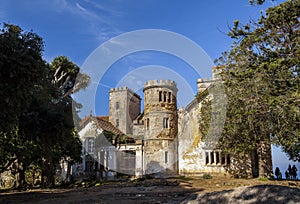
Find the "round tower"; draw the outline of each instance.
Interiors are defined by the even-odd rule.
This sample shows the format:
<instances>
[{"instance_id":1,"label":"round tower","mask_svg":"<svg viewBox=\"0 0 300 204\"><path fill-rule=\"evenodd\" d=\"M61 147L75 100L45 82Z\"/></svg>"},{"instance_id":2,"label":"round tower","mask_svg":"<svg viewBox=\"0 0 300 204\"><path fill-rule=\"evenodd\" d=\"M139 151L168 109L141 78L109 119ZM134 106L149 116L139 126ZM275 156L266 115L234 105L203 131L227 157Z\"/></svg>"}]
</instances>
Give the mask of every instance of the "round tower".
<instances>
[{"instance_id":1,"label":"round tower","mask_svg":"<svg viewBox=\"0 0 300 204\"><path fill-rule=\"evenodd\" d=\"M165 80L150 80L144 84L144 123L145 127L144 142L144 168L146 174L160 174L165 175L172 174L172 175L177 173L177 134L178 130L177 103L177 91L178 91L175 81Z\"/></svg>"}]
</instances>

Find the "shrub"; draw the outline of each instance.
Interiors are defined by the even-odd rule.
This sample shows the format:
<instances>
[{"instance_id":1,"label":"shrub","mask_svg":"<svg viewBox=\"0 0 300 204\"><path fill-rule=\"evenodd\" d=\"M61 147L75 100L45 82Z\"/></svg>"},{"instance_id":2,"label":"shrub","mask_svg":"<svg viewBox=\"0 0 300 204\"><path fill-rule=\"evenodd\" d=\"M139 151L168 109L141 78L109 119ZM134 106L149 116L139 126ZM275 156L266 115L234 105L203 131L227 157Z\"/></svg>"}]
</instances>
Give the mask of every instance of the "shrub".
<instances>
[{"instance_id":1,"label":"shrub","mask_svg":"<svg viewBox=\"0 0 300 204\"><path fill-rule=\"evenodd\" d=\"M212 179L212 176L209 174L205 174L201 177L204 179Z\"/></svg>"}]
</instances>

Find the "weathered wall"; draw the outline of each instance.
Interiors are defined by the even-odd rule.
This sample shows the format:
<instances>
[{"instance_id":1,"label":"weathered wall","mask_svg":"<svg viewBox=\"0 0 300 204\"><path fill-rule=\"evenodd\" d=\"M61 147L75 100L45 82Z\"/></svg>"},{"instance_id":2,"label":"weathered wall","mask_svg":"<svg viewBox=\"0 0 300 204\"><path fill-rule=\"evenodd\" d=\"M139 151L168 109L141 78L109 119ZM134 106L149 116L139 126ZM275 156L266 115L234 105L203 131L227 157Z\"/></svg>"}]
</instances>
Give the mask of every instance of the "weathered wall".
<instances>
[{"instance_id":1,"label":"weathered wall","mask_svg":"<svg viewBox=\"0 0 300 204\"><path fill-rule=\"evenodd\" d=\"M140 111L140 104L141 98L127 87L124 87L120 88L113 88L110 90L109 99L109 121L124 133L127 134L132 134L132 123L135 118L139 115Z\"/></svg>"},{"instance_id":2,"label":"weathered wall","mask_svg":"<svg viewBox=\"0 0 300 204\"><path fill-rule=\"evenodd\" d=\"M221 152L218 150L214 150L214 146L208 147L204 141L201 141L201 134L200 129L201 115L200 113L202 101L198 101L198 99L194 99L187 107L184 111L183 109L178 110L178 138L179 142L178 147L179 169L179 174L186 174L209 173L225 173L225 167L227 163L227 156L225 162L225 155L222 156ZM197 82L198 88L198 92L202 92L206 90L210 85L213 81L199 79ZM208 154L210 157L206 158ZM211 96L207 96L208 98Z\"/></svg>"},{"instance_id":3,"label":"weathered wall","mask_svg":"<svg viewBox=\"0 0 300 204\"><path fill-rule=\"evenodd\" d=\"M176 95L177 97L177 88L175 82L167 80L166 81L160 80L161 81L152 80L145 83L144 90L144 127L145 131L144 138L144 168L146 174L158 173L171 174L177 173L178 170L177 165L177 135L178 129L177 106Z\"/></svg>"}]
</instances>

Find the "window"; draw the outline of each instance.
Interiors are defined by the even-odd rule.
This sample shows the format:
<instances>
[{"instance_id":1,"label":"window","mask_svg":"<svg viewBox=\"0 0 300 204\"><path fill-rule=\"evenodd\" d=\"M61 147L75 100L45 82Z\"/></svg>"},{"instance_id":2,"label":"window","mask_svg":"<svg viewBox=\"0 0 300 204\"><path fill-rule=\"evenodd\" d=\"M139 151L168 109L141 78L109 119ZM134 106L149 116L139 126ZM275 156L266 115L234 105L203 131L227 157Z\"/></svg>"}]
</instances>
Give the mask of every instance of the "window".
<instances>
[{"instance_id":1,"label":"window","mask_svg":"<svg viewBox=\"0 0 300 204\"><path fill-rule=\"evenodd\" d=\"M230 156L227 154L222 153L219 149L219 152L218 150L216 151L209 151L205 152L205 164L208 165L226 165L230 164Z\"/></svg>"},{"instance_id":2,"label":"window","mask_svg":"<svg viewBox=\"0 0 300 204\"><path fill-rule=\"evenodd\" d=\"M88 172L92 172L93 170L94 163L91 161L86 161L85 164L85 171Z\"/></svg>"},{"instance_id":3,"label":"window","mask_svg":"<svg viewBox=\"0 0 300 204\"><path fill-rule=\"evenodd\" d=\"M205 152L206 159L205 157L206 161L205 159L206 162L205 163L207 166L209 163L209 152Z\"/></svg>"},{"instance_id":4,"label":"window","mask_svg":"<svg viewBox=\"0 0 300 204\"><path fill-rule=\"evenodd\" d=\"M170 104L171 100L172 95L170 91L168 94L168 101Z\"/></svg>"},{"instance_id":5,"label":"window","mask_svg":"<svg viewBox=\"0 0 300 204\"><path fill-rule=\"evenodd\" d=\"M230 164L230 155L227 155L227 164Z\"/></svg>"},{"instance_id":6,"label":"window","mask_svg":"<svg viewBox=\"0 0 300 204\"><path fill-rule=\"evenodd\" d=\"M118 103L120 102L116 102L116 109L119 109L120 104Z\"/></svg>"},{"instance_id":7,"label":"window","mask_svg":"<svg viewBox=\"0 0 300 204\"><path fill-rule=\"evenodd\" d=\"M212 152L210 153L211 161L210 163L213 164L215 163L214 158L214 152Z\"/></svg>"},{"instance_id":8,"label":"window","mask_svg":"<svg viewBox=\"0 0 300 204\"><path fill-rule=\"evenodd\" d=\"M221 164L225 164L226 158L225 157L226 155L222 153L221 156Z\"/></svg>"},{"instance_id":9,"label":"window","mask_svg":"<svg viewBox=\"0 0 300 204\"><path fill-rule=\"evenodd\" d=\"M162 100L162 91L159 91L159 102L163 101Z\"/></svg>"},{"instance_id":10,"label":"window","mask_svg":"<svg viewBox=\"0 0 300 204\"><path fill-rule=\"evenodd\" d=\"M86 148L88 153L93 153L94 151L94 139L93 138L89 138L87 141L87 148Z\"/></svg>"},{"instance_id":11,"label":"window","mask_svg":"<svg viewBox=\"0 0 300 204\"><path fill-rule=\"evenodd\" d=\"M147 118L146 123L146 129L148 130L150 126L150 120L151 119Z\"/></svg>"},{"instance_id":12,"label":"window","mask_svg":"<svg viewBox=\"0 0 300 204\"><path fill-rule=\"evenodd\" d=\"M163 94L164 100L165 103L167 98L167 93L165 91Z\"/></svg>"},{"instance_id":13,"label":"window","mask_svg":"<svg viewBox=\"0 0 300 204\"><path fill-rule=\"evenodd\" d=\"M169 128L169 123L168 125L169 121L169 118L163 118L163 128Z\"/></svg>"},{"instance_id":14,"label":"window","mask_svg":"<svg viewBox=\"0 0 300 204\"><path fill-rule=\"evenodd\" d=\"M219 152L214 153L216 154L216 164L220 164L220 156Z\"/></svg>"},{"instance_id":15,"label":"window","mask_svg":"<svg viewBox=\"0 0 300 204\"><path fill-rule=\"evenodd\" d=\"M116 119L116 127L119 127L119 119Z\"/></svg>"},{"instance_id":16,"label":"window","mask_svg":"<svg viewBox=\"0 0 300 204\"><path fill-rule=\"evenodd\" d=\"M168 151L165 151L165 163L168 163Z\"/></svg>"}]
</instances>

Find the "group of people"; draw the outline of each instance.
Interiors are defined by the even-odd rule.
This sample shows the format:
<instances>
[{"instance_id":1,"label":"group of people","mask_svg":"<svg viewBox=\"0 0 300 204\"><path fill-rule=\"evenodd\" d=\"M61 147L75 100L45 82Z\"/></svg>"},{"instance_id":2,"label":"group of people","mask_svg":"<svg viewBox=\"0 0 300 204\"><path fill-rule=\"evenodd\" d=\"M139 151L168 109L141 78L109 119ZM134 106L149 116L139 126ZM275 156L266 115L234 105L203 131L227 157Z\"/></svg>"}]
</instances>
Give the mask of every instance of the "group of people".
<instances>
[{"instance_id":1,"label":"group of people","mask_svg":"<svg viewBox=\"0 0 300 204\"><path fill-rule=\"evenodd\" d=\"M289 165L287 170L285 172L285 178L288 180L289 179L295 180L299 179L297 177L297 169L295 165L291 166L292 165ZM276 167L275 172L276 179L280 180L281 178L282 180L282 174L279 168L280 167Z\"/></svg>"}]
</instances>

